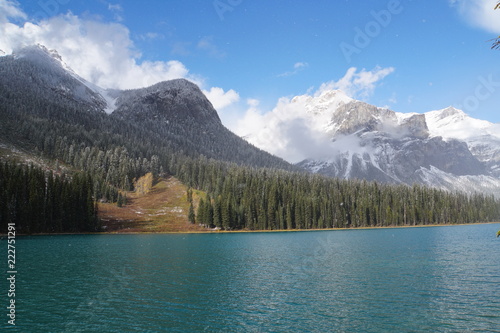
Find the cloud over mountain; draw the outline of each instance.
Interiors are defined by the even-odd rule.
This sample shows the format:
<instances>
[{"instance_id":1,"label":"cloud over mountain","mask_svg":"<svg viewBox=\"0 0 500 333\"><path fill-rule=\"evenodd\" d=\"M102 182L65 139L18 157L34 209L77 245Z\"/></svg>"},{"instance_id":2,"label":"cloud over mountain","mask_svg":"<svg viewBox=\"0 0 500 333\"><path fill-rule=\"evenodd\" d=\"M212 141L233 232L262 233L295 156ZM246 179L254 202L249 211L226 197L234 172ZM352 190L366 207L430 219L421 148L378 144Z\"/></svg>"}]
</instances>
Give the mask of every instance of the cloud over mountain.
<instances>
[{"instance_id":1,"label":"cloud over mountain","mask_svg":"<svg viewBox=\"0 0 500 333\"><path fill-rule=\"evenodd\" d=\"M383 68L377 66L372 70L350 68L341 79L324 83L313 93L292 98L284 97L279 100L273 110L266 112L259 109L257 102L252 100L249 108L244 116L233 129L238 134L247 138L251 143L288 161L295 163L307 158L322 158L326 154L338 149L338 143L334 144L325 131L331 121L332 114L341 103L346 103L355 98L363 99L369 97L374 91L377 85L388 75L394 71L393 67ZM317 114L317 109L321 109L321 114ZM310 113L316 113L313 118Z\"/></svg>"},{"instance_id":2,"label":"cloud over mountain","mask_svg":"<svg viewBox=\"0 0 500 333\"><path fill-rule=\"evenodd\" d=\"M222 88L214 87L204 87L204 80L201 76L191 73L187 67L181 62L176 60L162 61L152 61L142 60L141 52L134 45L127 27L119 23L109 23L91 19L83 19L71 13L62 14L39 22L28 22L28 17L16 3L8 0L0 0L0 49L7 54L29 45L41 44L50 49L55 49L62 57L65 63L81 76L91 82L103 88L132 89L149 86L162 81L180 78L185 78L194 82L204 88L207 96L216 107L222 108L238 100L238 94L232 90L225 92Z\"/></svg>"}]
</instances>

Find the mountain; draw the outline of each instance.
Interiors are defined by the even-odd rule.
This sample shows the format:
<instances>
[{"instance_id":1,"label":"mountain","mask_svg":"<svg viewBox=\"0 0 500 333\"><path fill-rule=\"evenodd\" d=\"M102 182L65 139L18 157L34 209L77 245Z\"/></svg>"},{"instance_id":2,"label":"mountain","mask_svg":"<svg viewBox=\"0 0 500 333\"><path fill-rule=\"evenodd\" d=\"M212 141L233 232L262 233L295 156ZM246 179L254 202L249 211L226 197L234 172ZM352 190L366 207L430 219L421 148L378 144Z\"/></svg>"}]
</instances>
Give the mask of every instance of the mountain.
<instances>
[{"instance_id":1,"label":"mountain","mask_svg":"<svg viewBox=\"0 0 500 333\"><path fill-rule=\"evenodd\" d=\"M489 174L500 178L500 124L496 124L486 121L472 118L463 112L452 107L441 110L428 112L425 115L431 136L439 136L446 140L456 139L466 143L470 151L478 160L484 164Z\"/></svg>"},{"instance_id":2,"label":"mountain","mask_svg":"<svg viewBox=\"0 0 500 333\"><path fill-rule=\"evenodd\" d=\"M129 154L138 158L150 158L154 155L162 155L166 160L175 153L196 158L200 156L249 166L294 169L289 163L253 146L224 127L211 103L194 83L183 79L161 82L147 88L123 91L102 89L75 74L63 61L56 51L38 45L21 49L13 54L0 57L0 140L18 147L37 150L53 156L62 144L68 147L73 146L73 151L82 147L98 147L102 149L126 148Z\"/></svg>"},{"instance_id":3,"label":"mountain","mask_svg":"<svg viewBox=\"0 0 500 333\"><path fill-rule=\"evenodd\" d=\"M28 94L37 100L48 101L54 96L67 107L77 107L98 112L105 110L108 104L105 98L95 89L90 88L93 86L70 70L59 55L56 50L49 50L41 45L27 47L15 53L11 56L4 56L0 58L0 72L2 75L2 85L5 93L14 94ZM1 94L4 98L6 94Z\"/></svg>"},{"instance_id":4,"label":"mountain","mask_svg":"<svg viewBox=\"0 0 500 333\"><path fill-rule=\"evenodd\" d=\"M495 129L500 129L499 125L471 118L461 111L453 108L429 112L424 114L404 114L351 99L339 90L323 91L319 96L299 96L292 99L290 104L303 109L302 116L312 132L311 136L324 138L315 148L311 147L311 156L296 164L314 173L347 179L355 178L397 184L412 184L416 183L453 191L458 190L472 192L490 193L500 196L500 136L495 134ZM270 146L264 141L268 136L270 128L263 128L259 132L250 134L246 139L261 147ZM279 124L273 128L280 128Z\"/></svg>"},{"instance_id":5,"label":"mountain","mask_svg":"<svg viewBox=\"0 0 500 333\"><path fill-rule=\"evenodd\" d=\"M0 230L7 230L7 221L14 221L19 232L89 231L88 224L72 225L84 199L89 205L84 209L91 219L95 214L95 202L100 209L107 204L111 212L125 204L145 218L135 222L176 220L178 214L188 214L188 220L211 228L260 230L402 225L491 221L498 220L498 202L491 197L480 194L469 197L461 193L453 194L421 186L394 186L322 177L304 172L288 172L303 170L255 147L231 132L223 126L214 108L196 85L186 80L165 81L146 88L122 91L101 89L80 77L67 67L57 53L40 46L34 46L0 57L0 160L15 160L14 164L0 163L0 204ZM307 112L315 129L330 137L324 155L333 154L321 163L310 160L310 168L344 177L369 175L373 179L382 179L395 183L420 177L434 183L450 181L448 176L461 177L471 182L493 169L473 156L465 142L432 137L424 117L417 115L405 116L353 100L334 90L312 98L302 97L295 99L296 106L309 105ZM178 203L173 207L145 205L152 197L137 200L129 193L143 182L163 178L171 182L161 182L153 191L173 198ZM71 191L58 185L65 180L75 181ZM129 228L131 220L119 220L120 227ZM110 218L121 218L129 215L111 213ZM174 186L173 176L184 185ZM18 160L31 166L18 167ZM159 210L155 218L149 208ZM99 225L92 224L92 230L99 229ZM449 155L440 159L441 152Z\"/></svg>"},{"instance_id":6,"label":"mountain","mask_svg":"<svg viewBox=\"0 0 500 333\"><path fill-rule=\"evenodd\" d=\"M177 80L165 81L146 88L118 92L114 92L116 97L114 114L132 121L143 121L147 119L162 120L168 120L182 122L187 120L220 125L221 122L216 111L208 100L203 94L197 85L185 79L175 79Z\"/></svg>"}]
</instances>

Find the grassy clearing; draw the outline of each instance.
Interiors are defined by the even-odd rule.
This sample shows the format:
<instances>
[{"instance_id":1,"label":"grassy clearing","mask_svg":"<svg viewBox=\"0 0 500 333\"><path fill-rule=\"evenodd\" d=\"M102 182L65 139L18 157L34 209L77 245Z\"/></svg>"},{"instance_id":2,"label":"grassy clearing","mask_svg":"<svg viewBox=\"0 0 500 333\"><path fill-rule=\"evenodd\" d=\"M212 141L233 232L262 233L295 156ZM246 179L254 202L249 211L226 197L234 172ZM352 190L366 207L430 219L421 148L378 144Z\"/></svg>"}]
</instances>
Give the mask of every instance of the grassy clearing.
<instances>
[{"instance_id":1,"label":"grassy clearing","mask_svg":"<svg viewBox=\"0 0 500 333\"><path fill-rule=\"evenodd\" d=\"M172 176L166 179L162 178L145 194L139 194L135 192L127 192L127 204L121 208L113 204L99 203L99 215L107 232L190 232L197 232L204 231L207 229L189 223L188 218L189 203L187 200L187 188L177 179ZM192 195L196 204L200 195L197 191Z\"/></svg>"}]
</instances>

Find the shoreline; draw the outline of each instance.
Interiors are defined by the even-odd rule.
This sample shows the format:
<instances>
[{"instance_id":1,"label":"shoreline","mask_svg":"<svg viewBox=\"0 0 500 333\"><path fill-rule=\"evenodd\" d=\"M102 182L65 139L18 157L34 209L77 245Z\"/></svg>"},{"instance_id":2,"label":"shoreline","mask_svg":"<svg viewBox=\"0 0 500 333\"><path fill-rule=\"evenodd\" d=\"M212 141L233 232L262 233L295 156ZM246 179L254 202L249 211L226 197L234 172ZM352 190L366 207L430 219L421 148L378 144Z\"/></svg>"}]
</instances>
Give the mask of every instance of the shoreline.
<instances>
[{"instance_id":1,"label":"shoreline","mask_svg":"<svg viewBox=\"0 0 500 333\"><path fill-rule=\"evenodd\" d=\"M333 228L311 229L289 229L267 230L214 230L192 231L178 231L156 232L145 231L143 232L138 231L126 232L113 231L113 232L80 232L72 233L49 233L27 234L16 234L16 236L63 236L74 235L72 236L81 235L141 235L164 234L221 234L244 233L268 233L291 232L306 232L329 231L365 230L388 229L411 228L445 227L490 224L500 224L500 221L496 222L484 222L472 223L450 224L452 223L444 224L410 225L398 226L373 226L349 228ZM7 237L7 234L0 234L0 238Z\"/></svg>"}]
</instances>

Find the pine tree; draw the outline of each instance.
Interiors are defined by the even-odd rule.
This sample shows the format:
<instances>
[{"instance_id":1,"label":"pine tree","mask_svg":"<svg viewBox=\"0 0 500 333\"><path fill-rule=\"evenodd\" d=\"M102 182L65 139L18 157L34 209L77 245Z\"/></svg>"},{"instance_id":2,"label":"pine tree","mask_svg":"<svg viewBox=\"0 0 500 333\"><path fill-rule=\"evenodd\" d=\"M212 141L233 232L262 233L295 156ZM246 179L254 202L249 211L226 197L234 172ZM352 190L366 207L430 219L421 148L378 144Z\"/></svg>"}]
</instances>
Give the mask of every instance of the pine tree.
<instances>
[{"instance_id":1,"label":"pine tree","mask_svg":"<svg viewBox=\"0 0 500 333\"><path fill-rule=\"evenodd\" d=\"M195 217L194 208L192 203L190 203L189 208L188 215L188 219L191 224L195 224L196 220L195 222Z\"/></svg>"}]
</instances>

